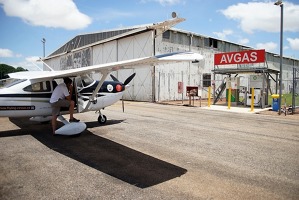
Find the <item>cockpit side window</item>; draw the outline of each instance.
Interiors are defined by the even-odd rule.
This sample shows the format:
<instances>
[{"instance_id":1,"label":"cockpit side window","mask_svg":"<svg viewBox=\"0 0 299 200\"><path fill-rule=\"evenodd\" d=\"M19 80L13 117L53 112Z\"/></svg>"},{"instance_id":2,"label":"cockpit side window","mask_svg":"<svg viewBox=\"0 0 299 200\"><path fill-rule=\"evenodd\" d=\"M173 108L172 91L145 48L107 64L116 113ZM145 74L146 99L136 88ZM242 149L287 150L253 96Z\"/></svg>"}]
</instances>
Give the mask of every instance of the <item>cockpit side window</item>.
<instances>
[{"instance_id":1,"label":"cockpit side window","mask_svg":"<svg viewBox=\"0 0 299 200\"><path fill-rule=\"evenodd\" d=\"M40 82L34 83L24 88L23 90L29 92L50 92L51 90L50 82L48 81L43 81L45 82Z\"/></svg>"}]
</instances>

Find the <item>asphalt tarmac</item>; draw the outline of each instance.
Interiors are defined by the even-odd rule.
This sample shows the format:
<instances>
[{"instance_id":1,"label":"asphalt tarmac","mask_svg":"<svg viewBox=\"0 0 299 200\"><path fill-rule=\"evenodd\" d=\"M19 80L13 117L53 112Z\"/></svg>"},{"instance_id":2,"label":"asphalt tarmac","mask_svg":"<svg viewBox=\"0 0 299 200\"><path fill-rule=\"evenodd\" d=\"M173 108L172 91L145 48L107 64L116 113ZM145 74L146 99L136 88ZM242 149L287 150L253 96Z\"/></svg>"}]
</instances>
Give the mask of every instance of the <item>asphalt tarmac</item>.
<instances>
[{"instance_id":1,"label":"asphalt tarmac","mask_svg":"<svg viewBox=\"0 0 299 200\"><path fill-rule=\"evenodd\" d=\"M41 124L22 118L0 118L0 199L173 199L197 199L201 200L230 199L299 199L299 121L289 118L256 114L248 114L183 106L165 105L141 102L125 102L125 113L123 113L120 102L107 108L103 112L108 118L107 125L100 126L97 121L98 114L93 112L78 114L74 116L87 124L87 130L76 136L52 136L51 124Z\"/></svg>"}]
</instances>

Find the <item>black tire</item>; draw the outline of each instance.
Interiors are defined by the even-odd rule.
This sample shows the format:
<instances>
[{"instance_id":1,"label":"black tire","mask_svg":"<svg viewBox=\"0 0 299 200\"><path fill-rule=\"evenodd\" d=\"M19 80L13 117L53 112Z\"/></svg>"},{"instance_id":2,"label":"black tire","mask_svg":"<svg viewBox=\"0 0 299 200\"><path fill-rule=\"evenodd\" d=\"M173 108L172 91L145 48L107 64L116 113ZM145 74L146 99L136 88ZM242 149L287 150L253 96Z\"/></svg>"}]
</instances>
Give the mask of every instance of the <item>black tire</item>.
<instances>
[{"instance_id":1,"label":"black tire","mask_svg":"<svg viewBox=\"0 0 299 200\"><path fill-rule=\"evenodd\" d=\"M98 120L99 123L101 124L105 124L107 120L107 118L104 114L103 116L99 115Z\"/></svg>"}]
</instances>

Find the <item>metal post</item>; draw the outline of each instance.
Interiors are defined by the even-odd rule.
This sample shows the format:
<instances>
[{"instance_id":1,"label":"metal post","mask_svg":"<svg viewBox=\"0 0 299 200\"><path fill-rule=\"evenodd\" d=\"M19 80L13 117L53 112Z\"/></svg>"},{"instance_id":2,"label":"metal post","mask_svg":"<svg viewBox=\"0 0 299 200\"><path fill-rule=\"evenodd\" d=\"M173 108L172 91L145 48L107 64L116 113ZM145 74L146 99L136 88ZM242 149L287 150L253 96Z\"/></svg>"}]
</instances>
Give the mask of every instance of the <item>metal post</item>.
<instances>
[{"instance_id":1,"label":"metal post","mask_svg":"<svg viewBox=\"0 0 299 200\"><path fill-rule=\"evenodd\" d=\"M216 79L215 81L216 77L215 70L213 74L214 84L212 84L213 86L213 103L215 106L216 92ZM215 64L214 66L214 71L215 69Z\"/></svg>"},{"instance_id":2,"label":"metal post","mask_svg":"<svg viewBox=\"0 0 299 200\"><path fill-rule=\"evenodd\" d=\"M281 104L282 88L282 71L283 55L283 4L281 0L279 0L273 4L281 7L281 8L280 31L280 66L279 83L280 83L279 88L279 116L281 113Z\"/></svg>"},{"instance_id":3,"label":"metal post","mask_svg":"<svg viewBox=\"0 0 299 200\"><path fill-rule=\"evenodd\" d=\"M296 83L295 85L296 77L296 70L294 66L293 69L293 81L292 96L292 114L294 114L295 110L295 96L296 98L295 93L296 92L295 89Z\"/></svg>"},{"instance_id":4,"label":"metal post","mask_svg":"<svg viewBox=\"0 0 299 200\"><path fill-rule=\"evenodd\" d=\"M231 91L232 91L231 87L229 87L228 94L228 109L232 108L231 107Z\"/></svg>"},{"instance_id":5,"label":"metal post","mask_svg":"<svg viewBox=\"0 0 299 200\"><path fill-rule=\"evenodd\" d=\"M210 95L211 91L211 86L209 86L208 89L208 107L210 107L211 103L211 93Z\"/></svg>"},{"instance_id":6,"label":"metal post","mask_svg":"<svg viewBox=\"0 0 299 200\"><path fill-rule=\"evenodd\" d=\"M46 39L44 38L43 37L41 41L43 44L43 58L45 58L45 47Z\"/></svg>"},{"instance_id":7,"label":"metal post","mask_svg":"<svg viewBox=\"0 0 299 200\"><path fill-rule=\"evenodd\" d=\"M184 102L184 95L183 97L184 93L184 88L183 90L184 86L183 81L184 83L183 78L183 71L181 72L182 80L182 105Z\"/></svg>"},{"instance_id":8,"label":"metal post","mask_svg":"<svg viewBox=\"0 0 299 200\"><path fill-rule=\"evenodd\" d=\"M282 71L283 55L283 4L280 5L281 9L281 20L280 41L280 80L279 97L280 98L279 105L279 114L281 114L281 110L280 107L281 109L282 89Z\"/></svg>"},{"instance_id":9,"label":"metal post","mask_svg":"<svg viewBox=\"0 0 299 200\"><path fill-rule=\"evenodd\" d=\"M251 89L251 112L255 111L254 110L254 104L255 94L253 86Z\"/></svg>"}]
</instances>

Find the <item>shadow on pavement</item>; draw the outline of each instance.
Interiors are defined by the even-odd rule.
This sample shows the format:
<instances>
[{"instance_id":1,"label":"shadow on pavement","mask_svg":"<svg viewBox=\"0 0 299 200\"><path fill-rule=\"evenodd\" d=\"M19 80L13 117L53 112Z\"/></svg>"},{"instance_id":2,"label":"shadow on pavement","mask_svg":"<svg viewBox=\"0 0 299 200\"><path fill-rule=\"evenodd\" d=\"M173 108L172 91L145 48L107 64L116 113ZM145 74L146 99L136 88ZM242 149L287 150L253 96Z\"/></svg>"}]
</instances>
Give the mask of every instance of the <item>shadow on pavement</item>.
<instances>
[{"instance_id":1,"label":"shadow on pavement","mask_svg":"<svg viewBox=\"0 0 299 200\"><path fill-rule=\"evenodd\" d=\"M9 120L21 128L22 129L0 132L0 137L24 135L31 135L39 141L51 149L62 154L100 171L140 188L146 188L167 181L185 174L187 170L148 155L99 136L95 135L87 130L76 136L52 136L51 131L50 124L37 124L26 119L17 118ZM120 123L123 121L110 121L109 124ZM94 123L86 124L89 126L94 127Z\"/></svg>"}]
</instances>

